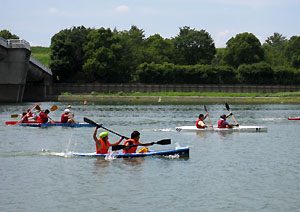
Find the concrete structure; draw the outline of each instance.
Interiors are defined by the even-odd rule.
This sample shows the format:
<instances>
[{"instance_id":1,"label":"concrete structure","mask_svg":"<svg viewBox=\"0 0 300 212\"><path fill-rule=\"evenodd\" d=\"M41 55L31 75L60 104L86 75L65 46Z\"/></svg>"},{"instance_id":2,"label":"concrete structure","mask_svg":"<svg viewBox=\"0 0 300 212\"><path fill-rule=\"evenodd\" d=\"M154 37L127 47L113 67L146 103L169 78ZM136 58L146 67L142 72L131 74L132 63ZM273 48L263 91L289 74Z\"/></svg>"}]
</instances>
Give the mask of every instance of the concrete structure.
<instances>
[{"instance_id":1,"label":"concrete structure","mask_svg":"<svg viewBox=\"0 0 300 212\"><path fill-rule=\"evenodd\" d=\"M24 40L14 39L10 40L6 40L0 37L0 102L11 102L34 101L41 101L46 100L48 94L50 94L52 81L52 71L41 63L31 56L31 52L29 43Z\"/></svg>"}]
</instances>

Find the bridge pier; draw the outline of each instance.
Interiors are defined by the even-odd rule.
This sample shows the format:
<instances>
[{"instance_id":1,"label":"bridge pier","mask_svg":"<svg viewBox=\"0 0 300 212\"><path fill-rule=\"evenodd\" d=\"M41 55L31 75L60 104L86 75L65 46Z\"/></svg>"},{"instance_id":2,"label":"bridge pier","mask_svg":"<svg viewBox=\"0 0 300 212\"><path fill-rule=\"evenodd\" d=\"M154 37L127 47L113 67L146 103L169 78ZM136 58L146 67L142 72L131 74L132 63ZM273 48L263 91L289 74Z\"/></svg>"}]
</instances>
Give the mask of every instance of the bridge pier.
<instances>
[{"instance_id":1,"label":"bridge pier","mask_svg":"<svg viewBox=\"0 0 300 212\"><path fill-rule=\"evenodd\" d=\"M23 101L42 101L46 98L47 94L51 95L51 93L45 93L45 88L40 90L38 89L40 85L46 87L52 84L52 74L51 70L32 57L29 43L23 40L6 40L0 37L0 102L14 102L19 103ZM36 88L33 86L37 84Z\"/></svg>"}]
</instances>

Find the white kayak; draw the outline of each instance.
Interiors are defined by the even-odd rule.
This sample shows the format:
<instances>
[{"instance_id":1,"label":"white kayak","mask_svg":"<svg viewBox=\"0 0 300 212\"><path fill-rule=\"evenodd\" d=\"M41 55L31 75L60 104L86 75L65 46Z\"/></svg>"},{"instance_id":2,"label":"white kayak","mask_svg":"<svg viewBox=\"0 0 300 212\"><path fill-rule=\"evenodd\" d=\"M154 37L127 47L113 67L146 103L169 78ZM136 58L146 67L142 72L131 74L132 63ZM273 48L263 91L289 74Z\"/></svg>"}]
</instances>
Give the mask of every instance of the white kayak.
<instances>
[{"instance_id":1,"label":"white kayak","mask_svg":"<svg viewBox=\"0 0 300 212\"><path fill-rule=\"evenodd\" d=\"M227 132L225 131L234 132L267 132L268 129L267 126L241 126L230 128L219 128L215 126L212 128L213 127L202 128L198 128L195 126L182 126L174 128L179 132L203 132L207 131L210 132L214 131L219 132Z\"/></svg>"}]
</instances>

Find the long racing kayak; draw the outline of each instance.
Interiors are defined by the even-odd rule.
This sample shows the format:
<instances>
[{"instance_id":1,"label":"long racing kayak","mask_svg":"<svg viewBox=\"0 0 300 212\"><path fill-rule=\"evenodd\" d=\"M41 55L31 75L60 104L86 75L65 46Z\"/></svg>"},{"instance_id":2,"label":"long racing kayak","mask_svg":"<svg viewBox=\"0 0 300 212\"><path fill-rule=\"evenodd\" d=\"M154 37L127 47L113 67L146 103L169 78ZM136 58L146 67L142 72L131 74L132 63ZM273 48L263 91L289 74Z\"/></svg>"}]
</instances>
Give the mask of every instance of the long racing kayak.
<instances>
[{"instance_id":1,"label":"long racing kayak","mask_svg":"<svg viewBox=\"0 0 300 212\"><path fill-rule=\"evenodd\" d=\"M5 124L8 125L18 125L23 123L30 124L38 124L41 122L37 121L24 121L20 123L17 122L19 121L6 121ZM62 123L59 121L55 121L55 123Z\"/></svg>"},{"instance_id":2,"label":"long racing kayak","mask_svg":"<svg viewBox=\"0 0 300 212\"><path fill-rule=\"evenodd\" d=\"M138 157L157 156L177 156L178 154L178 157L189 157L189 147L180 147L170 150L152 151L151 151L144 153L128 153L116 152L116 155L115 153L114 157L119 158L133 158ZM110 155L108 154L96 154L95 152L93 153L71 153L72 156L92 157L102 157L104 158Z\"/></svg>"},{"instance_id":3,"label":"long racing kayak","mask_svg":"<svg viewBox=\"0 0 300 212\"><path fill-rule=\"evenodd\" d=\"M55 126L70 127L76 128L81 127L95 127L94 125L86 123L74 123L76 124L68 123L47 123L43 124L39 123L21 123L20 126L31 127L51 127Z\"/></svg>"},{"instance_id":4,"label":"long racing kayak","mask_svg":"<svg viewBox=\"0 0 300 212\"><path fill-rule=\"evenodd\" d=\"M293 118L288 118L288 120L300 120L300 117L295 117Z\"/></svg>"},{"instance_id":5,"label":"long racing kayak","mask_svg":"<svg viewBox=\"0 0 300 212\"><path fill-rule=\"evenodd\" d=\"M174 128L179 132L206 132L204 131L212 132L216 131L217 132L225 132L227 131L232 132L230 131L237 132L267 132L268 129L267 126L241 126L230 128L219 128L215 126L213 128L209 127L201 129L196 127L197 126L182 126Z\"/></svg>"},{"instance_id":6,"label":"long racing kayak","mask_svg":"<svg viewBox=\"0 0 300 212\"><path fill-rule=\"evenodd\" d=\"M6 124L7 125L28 126L26 127L50 127L54 126L71 127L76 127L74 128L81 127L95 127L94 125L86 123L77 123L73 124L69 123L62 123L59 121L55 121L55 123L47 123L43 124L37 121L26 121L19 124L18 123L17 121L7 121Z\"/></svg>"}]
</instances>

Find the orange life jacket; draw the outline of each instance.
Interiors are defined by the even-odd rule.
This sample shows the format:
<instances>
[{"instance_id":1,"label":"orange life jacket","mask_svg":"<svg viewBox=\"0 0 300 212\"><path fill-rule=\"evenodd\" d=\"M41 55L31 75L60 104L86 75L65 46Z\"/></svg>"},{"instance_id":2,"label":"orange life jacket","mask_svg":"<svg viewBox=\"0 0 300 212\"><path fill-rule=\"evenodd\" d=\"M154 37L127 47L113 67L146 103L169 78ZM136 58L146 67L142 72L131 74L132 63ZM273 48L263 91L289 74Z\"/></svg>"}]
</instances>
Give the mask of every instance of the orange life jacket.
<instances>
[{"instance_id":1,"label":"orange life jacket","mask_svg":"<svg viewBox=\"0 0 300 212\"><path fill-rule=\"evenodd\" d=\"M133 147L132 147L126 150L125 148L123 151L123 153L136 153L137 147L137 146ZM125 141L124 144L125 146L128 142L132 142L131 146L132 145L138 145L136 144L134 139L129 139Z\"/></svg>"},{"instance_id":2,"label":"orange life jacket","mask_svg":"<svg viewBox=\"0 0 300 212\"><path fill-rule=\"evenodd\" d=\"M96 153L99 154L105 154L107 153L110 146L110 145L109 141L105 142L101 139L98 139L99 143L100 141L101 147L100 146L98 142L96 142Z\"/></svg>"}]
</instances>

